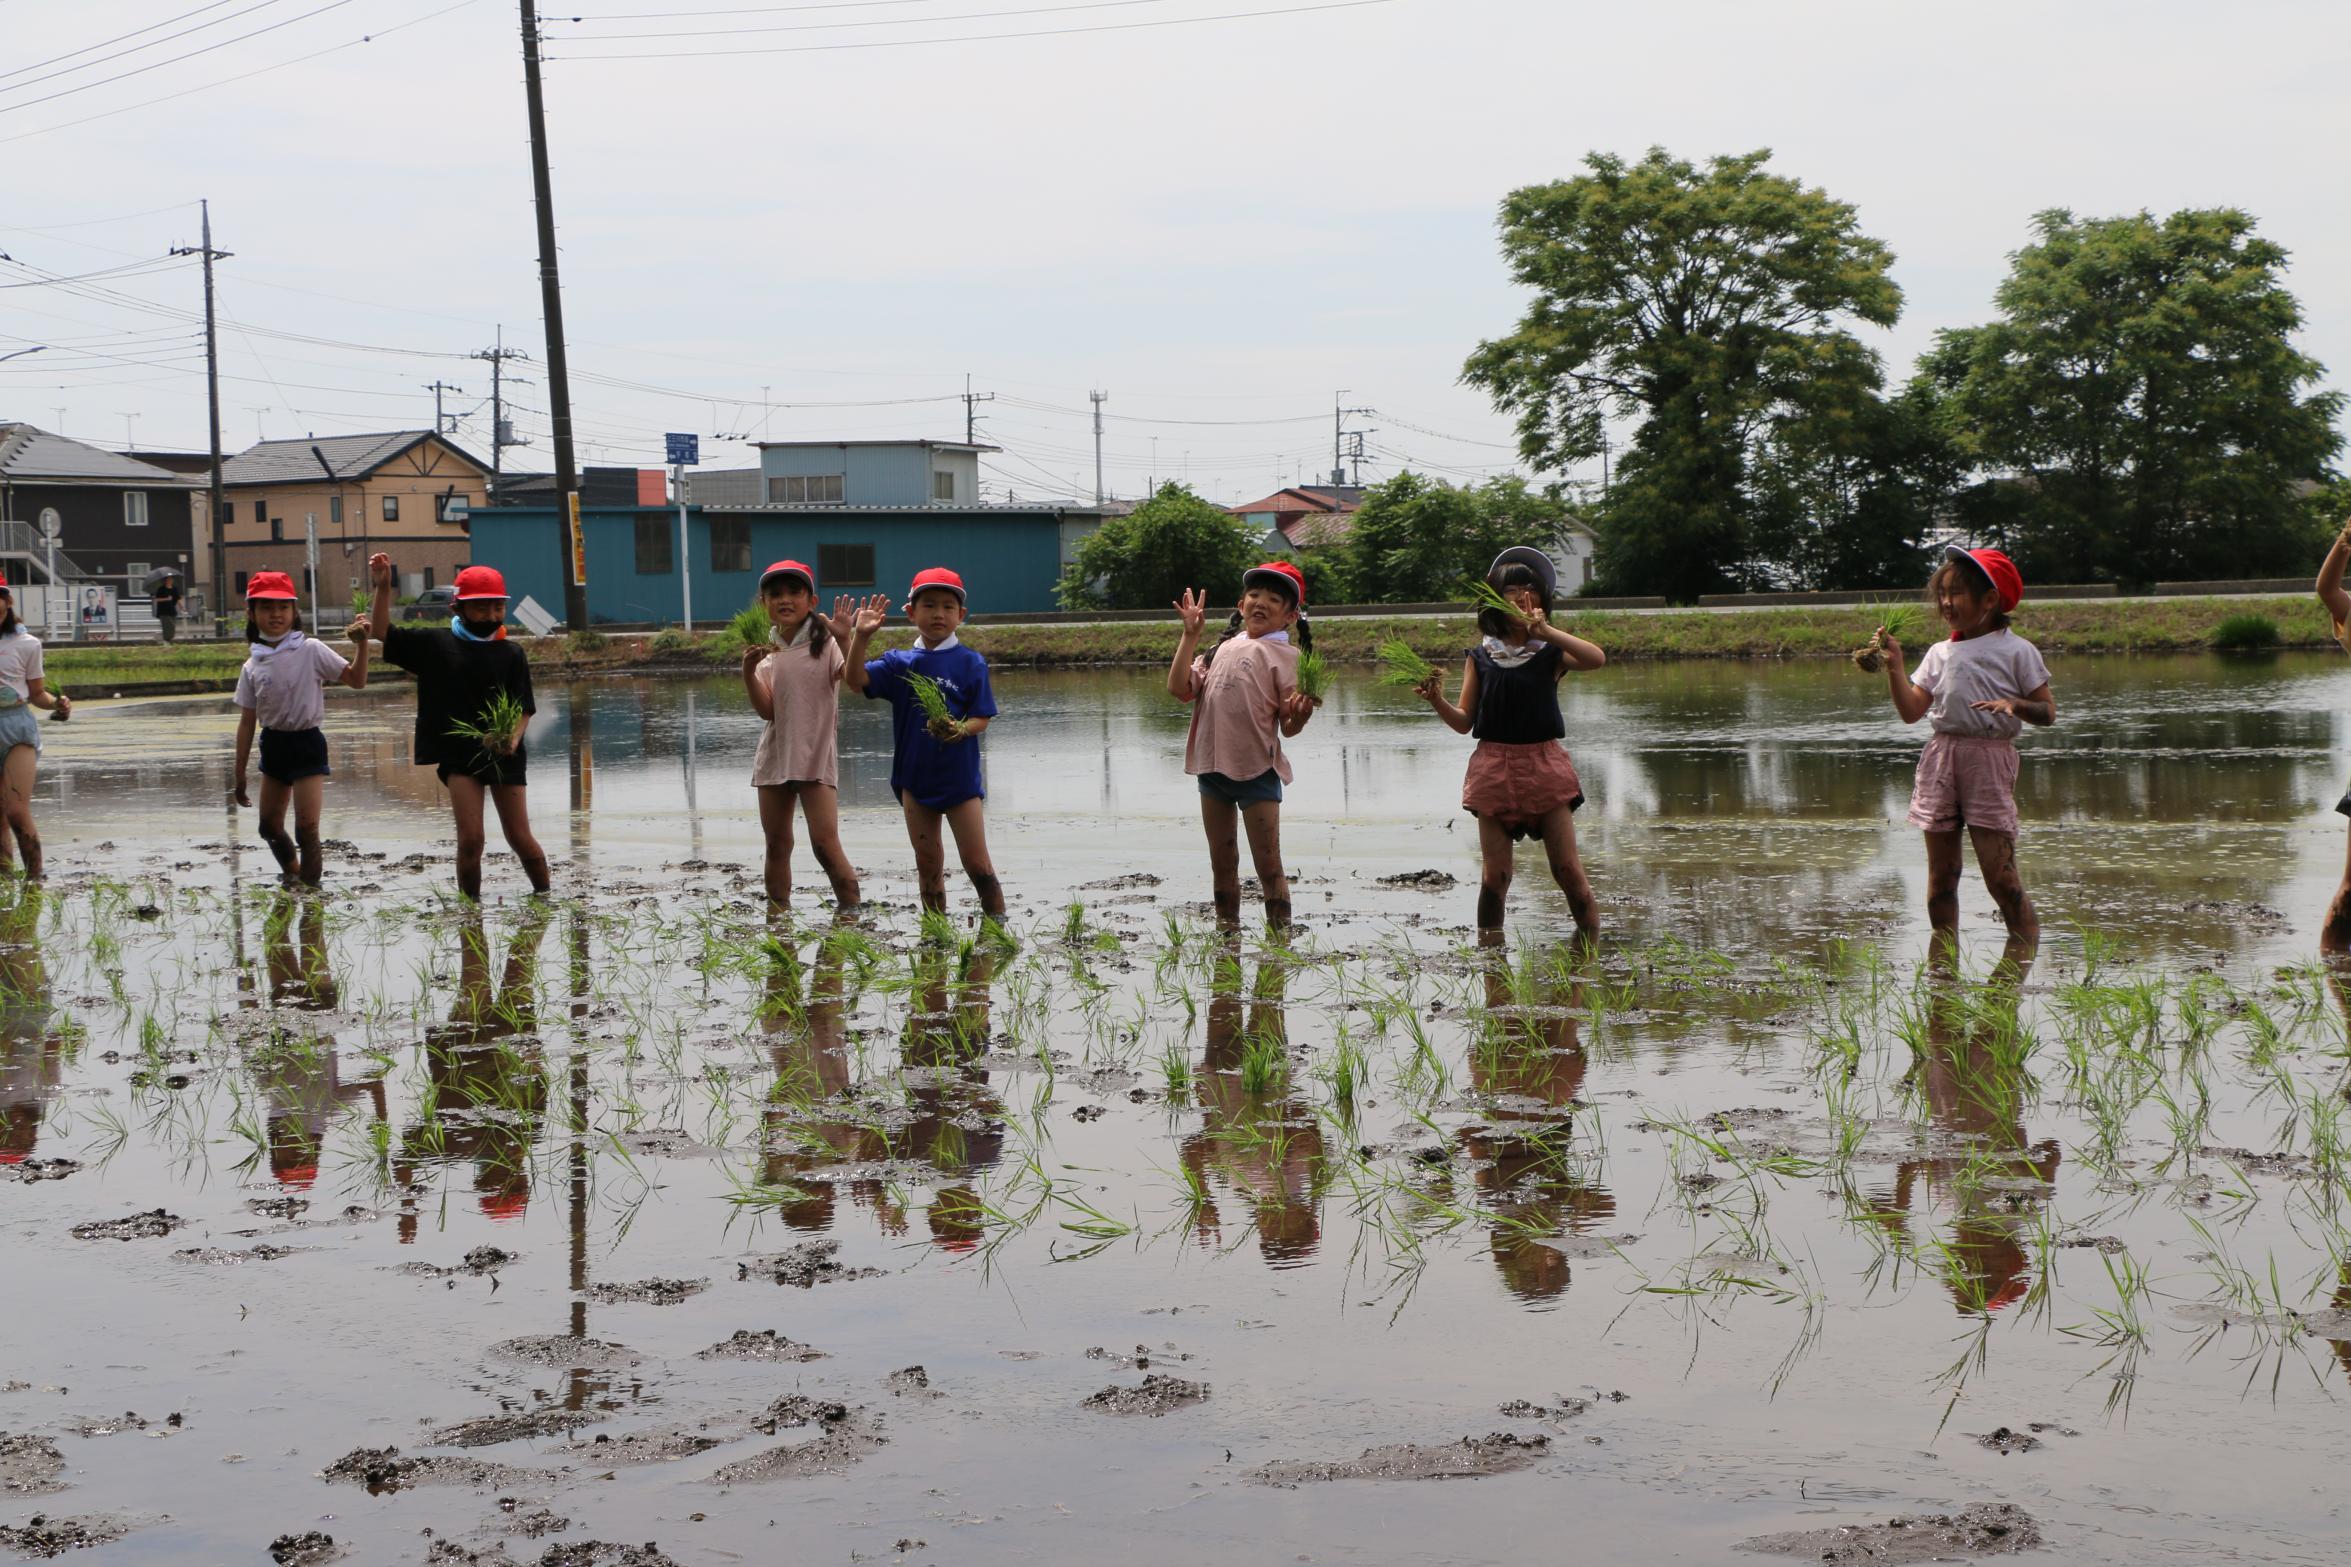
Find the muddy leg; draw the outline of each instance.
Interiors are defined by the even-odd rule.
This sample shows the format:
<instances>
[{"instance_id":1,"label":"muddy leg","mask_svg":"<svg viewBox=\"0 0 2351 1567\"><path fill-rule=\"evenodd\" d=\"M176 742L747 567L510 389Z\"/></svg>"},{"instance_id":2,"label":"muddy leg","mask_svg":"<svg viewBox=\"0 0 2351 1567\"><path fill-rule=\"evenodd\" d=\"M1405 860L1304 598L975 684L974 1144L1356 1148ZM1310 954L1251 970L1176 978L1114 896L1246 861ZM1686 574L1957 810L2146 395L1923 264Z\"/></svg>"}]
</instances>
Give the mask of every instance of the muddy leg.
<instances>
[{"instance_id":1,"label":"muddy leg","mask_svg":"<svg viewBox=\"0 0 2351 1567\"><path fill-rule=\"evenodd\" d=\"M324 777L313 776L299 780L291 786L295 823L295 842L299 852L299 878L307 886L318 887L323 880L323 847L320 827L323 805Z\"/></svg>"},{"instance_id":2,"label":"muddy leg","mask_svg":"<svg viewBox=\"0 0 2351 1567\"><path fill-rule=\"evenodd\" d=\"M491 785L490 797L497 813L505 841L521 862L535 893L546 894L551 890L551 871L545 854L533 833L528 819L526 786L519 784Z\"/></svg>"},{"instance_id":3,"label":"muddy leg","mask_svg":"<svg viewBox=\"0 0 2351 1567\"><path fill-rule=\"evenodd\" d=\"M2040 930L2036 911L2023 886L2016 860L2014 835L1981 828L1968 829L1987 890L1999 908L2009 934L2001 963L2004 970L2023 971L2037 952Z\"/></svg>"},{"instance_id":4,"label":"muddy leg","mask_svg":"<svg viewBox=\"0 0 2351 1567\"><path fill-rule=\"evenodd\" d=\"M258 803L258 832L278 863L281 877L289 880L295 876L297 865L296 843L285 831L285 820L293 787L265 775L262 780Z\"/></svg>"},{"instance_id":5,"label":"muddy leg","mask_svg":"<svg viewBox=\"0 0 2351 1567\"><path fill-rule=\"evenodd\" d=\"M1932 970L1947 973L1957 970L1958 889L1961 873L1960 832L1956 829L1944 831L1929 830L1923 833L1927 856L1927 909L1931 926L1929 963Z\"/></svg>"},{"instance_id":6,"label":"muddy leg","mask_svg":"<svg viewBox=\"0 0 2351 1567\"><path fill-rule=\"evenodd\" d=\"M815 858L827 876L839 908L852 910L862 901L857 874L842 846L839 833L838 792L834 786L808 782L797 789Z\"/></svg>"},{"instance_id":7,"label":"muddy leg","mask_svg":"<svg viewBox=\"0 0 2351 1567\"><path fill-rule=\"evenodd\" d=\"M481 868L486 839L484 818L486 791L482 782L461 773L452 772L446 781L453 812L456 836L456 877L461 895L470 900L479 900L481 887Z\"/></svg>"},{"instance_id":8,"label":"muddy leg","mask_svg":"<svg viewBox=\"0 0 2351 1567\"><path fill-rule=\"evenodd\" d=\"M38 880L44 875L44 864L41 843L33 818L31 801L37 767L38 753L31 745L19 745L10 749L0 769L0 817L15 840L27 880Z\"/></svg>"},{"instance_id":9,"label":"muddy leg","mask_svg":"<svg viewBox=\"0 0 2351 1567\"><path fill-rule=\"evenodd\" d=\"M760 785L756 792L764 842L763 870L765 894L771 909L788 907L791 889L791 858L794 846L792 807L794 785Z\"/></svg>"},{"instance_id":10,"label":"muddy leg","mask_svg":"<svg viewBox=\"0 0 2351 1567\"><path fill-rule=\"evenodd\" d=\"M1287 928L1292 919L1290 884L1283 866L1280 844L1280 806L1278 801L1256 801L1243 808L1240 813L1249 842L1255 872L1260 882L1269 929ZM1235 904L1237 918L1238 890L1236 885Z\"/></svg>"},{"instance_id":11,"label":"muddy leg","mask_svg":"<svg viewBox=\"0 0 2351 1567\"><path fill-rule=\"evenodd\" d=\"M1549 870L1567 901L1580 933L1588 941L1598 936L1600 925L1596 899L1580 860L1572 808L1562 805L1547 814L1541 829Z\"/></svg>"},{"instance_id":12,"label":"muddy leg","mask_svg":"<svg viewBox=\"0 0 2351 1567\"><path fill-rule=\"evenodd\" d=\"M1497 931L1503 927L1506 898L1514 877L1515 844L1505 829L1487 817L1477 817L1481 857L1481 879L1476 908L1476 923L1480 932Z\"/></svg>"},{"instance_id":13,"label":"muddy leg","mask_svg":"<svg viewBox=\"0 0 2351 1567\"><path fill-rule=\"evenodd\" d=\"M944 869L944 849L941 814L922 806L909 797L901 796L901 802L910 842L915 857L921 900L926 912L944 912L946 908Z\"/></svg>"},{"instance_id":14,"label":"muddy leg","mask_svg":"<svg viewBox=\"0 0 2351 1567\"><path fill-rule=\"evenodd\" d=\"M2351 954L2351 854L2347 854L2346 867L2343 878L2326 912L2320 935L2320 951L2331 954Z\"/></svg>"},{"instance_id":15,"label":"muddy leg","mask_svg":"<svg viewBox=\"0 0 2351 1567\"><path fill-rule=\"evenodd\" d=\"M1238 868L1238 808L1231 803L1204 792L1200 797L1204 830L1211 860L1213 895L1217 918L1225 926L1238 925L1240 900Z\"/></svg>"},{"instance_id":16,"label":"muddy leg","mask_svg":"<svg viewBox=\"0 0 2351 1567\"><path fill-rule=\"evenodd\" d=\"M975 798L959 802L946 813L946 821L954 837L960 862L971 881L985 916L1002 920L1006 911L1005 899L986 843L984 799Z\"/></svg>"}]
</instances>

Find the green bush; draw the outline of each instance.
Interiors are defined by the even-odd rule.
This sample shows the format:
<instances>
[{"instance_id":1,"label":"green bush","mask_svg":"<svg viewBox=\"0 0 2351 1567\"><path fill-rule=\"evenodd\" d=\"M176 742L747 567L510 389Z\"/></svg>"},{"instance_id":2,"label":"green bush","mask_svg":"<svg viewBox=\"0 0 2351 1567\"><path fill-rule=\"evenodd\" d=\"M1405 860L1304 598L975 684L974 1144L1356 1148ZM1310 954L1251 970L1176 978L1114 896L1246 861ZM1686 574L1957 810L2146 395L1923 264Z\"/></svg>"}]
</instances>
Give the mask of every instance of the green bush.
<instances>
[{"instance_id":1,"label":"green bush","mask_svg":"<svg viewBox=\"0 0 2351 1567\"><path fill-rule=\"evenodd\" d=\"M2277 647L2281 639L2279 627L2270 617L2255 613L2241 613L2227 617L2214 630L2211 637L2211 646L2219 650L2265 650Z\"/></svg>"},{"instance_id":2,"label":"green bush","mask_svg":"<svg viewBox=\"0 0 2351 1567\"><path fill-rule=\"evenodd\" d=\"M602 651L607 645L608 639L604 634L591 628L571 632L566 639L567 652L575 655Z\"/></svg>"},{"instance_id":3,"label":"green bush","mask_svg":"<svg viewBox=\"0 0 2351 1567\"><path fill-rule=\"evenodd\" d=\"M680 627L670 627L658 632L649 644L649 652L655 656L691 652L698 646L694 635Z\"/></svg>"}]
</instances>

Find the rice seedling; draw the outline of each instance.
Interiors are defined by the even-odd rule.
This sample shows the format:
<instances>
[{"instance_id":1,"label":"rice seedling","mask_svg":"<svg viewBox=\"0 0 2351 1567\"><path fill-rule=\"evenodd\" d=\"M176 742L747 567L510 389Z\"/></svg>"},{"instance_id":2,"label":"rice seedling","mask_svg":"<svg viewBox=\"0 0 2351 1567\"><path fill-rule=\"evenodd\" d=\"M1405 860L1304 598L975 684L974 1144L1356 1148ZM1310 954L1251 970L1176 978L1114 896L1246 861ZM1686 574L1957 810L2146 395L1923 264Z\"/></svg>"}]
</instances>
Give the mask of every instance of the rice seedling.
<instances>
[{"instance_id":1,"label":"rice seedling","mask_svg":"<svg viewBox=\"0 0 2351 1567\"><path fill-rule=\"evenodd\" d=\"M1382 667L1375 679L1376 684L1387 687L1418 688L1438 672L1436 667L1418 653L1403 639L1393 639L1378 645L1377 657Z\"/></svg>"},{"instance_id":2,"label":"rice seedling","mask_svg":"<svg viewBox=\"0 0 2351 1567\"><path fill-rule=\"evenodd\" d=\"M1850 653L1852 663L1865 673L1876 674L1884 671L1887 641L1900 642L1910 640L1923 621L1923 612L1918 605L1905 602L1892 602L1869 607L1866 616L1872 628L1870 641ZM1878 628L1884 628L1884 640L1879 637Z\"/></svg>"},{"instance_id":3,"label":"rice seedling","mask_svg":"<svg viewBox=\"0 0 2351 1567\"><path fill-rule=\"evenodd\" d=\"M1519 606L1498 590L1487 579L1479 578L1471 581L1466 588L1465 597L1473 611L1480 613L1491 612L1499 614L1511 623L1523 623L1524 613Z\"/></svg>"},{"instance_id":4,"label":"rice seedling","mask_svg":"<svg viewBox=\"0 0 2351 1567\"><path fill-rule=\"evenodd\" d=\"M772 622L763 604L753 603L738 611L729 621L727 631L746 648L770 645L773 639Z\"/></svg>"},{"instance_id":5,"label":"rice seedling","mask_svg":"<svg viewBox=\"0 0 2351 1567\"><path fill-rule=\"evenodd\" d=\"M1296 677L1298 690L1319 708L1327 694L1331 679L1327 663L1321 654L1309 650L1301 653L1297 662Z\"/></svg>"},{"instance_id":6,"label":"rice seedling","mask_svg":"<svg viewBox=\"0 0 2351 1567\"><path fill-rule=\"evenodd\" d=\"M502 689L492 695L475 719L453 721L447 732L449 737L472 742L483 761L487 763L494 778L503 778L503 765L513 740L519 735L528 718L519 699Z\"/></svg>"},{"instance_id":7,"label":"rice seedling","mask_svg":"<svg viewBox=\"0 0 2351 1567\"><path fill-rule=\"evenodd\" d=\"M954 717L944 691L935 680L919 673L910 672L904 677L918 704L926 716L926 728L933 738L943 741L951 739L961 732L961 725Z\"/></svg>"}]
</instances>

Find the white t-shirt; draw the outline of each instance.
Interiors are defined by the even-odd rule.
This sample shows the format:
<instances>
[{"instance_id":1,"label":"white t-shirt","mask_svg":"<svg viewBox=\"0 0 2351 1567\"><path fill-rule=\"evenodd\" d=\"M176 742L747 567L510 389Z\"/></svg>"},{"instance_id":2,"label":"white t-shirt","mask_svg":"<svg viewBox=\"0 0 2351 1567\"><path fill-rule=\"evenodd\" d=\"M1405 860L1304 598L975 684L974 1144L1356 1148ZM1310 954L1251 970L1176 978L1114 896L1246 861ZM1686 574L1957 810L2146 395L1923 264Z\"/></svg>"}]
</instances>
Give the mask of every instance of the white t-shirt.
<instances>
[{"instance_id":1,"label":"white t-shirt","mask_svg":"<svg viewBox=\"0 0 2351 1567\"><path fill-rule=\"evenodd\" d=\"M2007 714L1975 710L1971 704L1980 700L2024 697L2048 683L2049 673L2040 653L2031 643L2005 629L1963 640L1943 640L1928 648L1911 682L1932 697L1929 714L1933 731L1942 734L2014 739L2022 730L2022 721Z\"/></svg>"},{"instance_id":2,"label":"white t-shirt","mask_svg":"<svg viewBox=\"0 0 2351 1567\"><path fill-rule=\"evenodd\" d=\"M0 692L0 707L20 705L30 697L29 681L44 677L42 645L29 631L21 630L0 638Z\"/></svg>"},{"instance_id":3,"label":"white t-shirt","mask_svg":"<svg viewBox=\"0 0 2351 1567\"><path fill-rule=\"evenodd\" d=\"M349 662L331 647L293 630L273 648L252 644L252 651L240 673L233 699L237 707L254 710L262 727L274 730L295 731L319 727L325 715L324 686L339 681Z\"/></svg>"}]
</instances>

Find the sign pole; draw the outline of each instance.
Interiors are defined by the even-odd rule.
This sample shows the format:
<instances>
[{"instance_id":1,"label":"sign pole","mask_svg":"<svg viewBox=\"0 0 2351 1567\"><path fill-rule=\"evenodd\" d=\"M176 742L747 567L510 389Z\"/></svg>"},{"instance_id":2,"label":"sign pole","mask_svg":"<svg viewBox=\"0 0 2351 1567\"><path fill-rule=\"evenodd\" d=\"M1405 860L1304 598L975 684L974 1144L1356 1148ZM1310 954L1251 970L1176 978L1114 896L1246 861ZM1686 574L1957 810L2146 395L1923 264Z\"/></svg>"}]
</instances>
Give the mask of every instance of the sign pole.
<instances>
[{"instance_id":1,"label":"sign pole","mask_svg":"<svg viewBox=\"0 0 2351 1567\"><path fill-rule=\"evenodd\" d=\"M690 546L687 511L687 499L683 483L684 466L698 464L698 434L671 432L665 435L665 454L671 467L673 492L678 518L678 555L681 578L683 625L689 636L693 629Z\"/></svg>"},{"instance_id":2,"label":"sign pole","mask_svg":"<svg viewBox=\"0 0 2351 1567\"><path fill-rule=\"evenodd\" d=\"M54 511L45 511L42 517L42 527L45 541L47 580L44 587L44 634L54 640L58 592L57 588L56 549L61 523Z\"/></svg>"},{"instance_id":3,"label":"sign pole","mask_svg":"<svg viewBox=\"0 0 2351 1567\"><path fill-rule=\"evenodd\" d=\"M305 513L305 555L311 610L311 627L314 635L324 632L319 617L317 580L319 559L317 535L317 519L315 513Z\"/></svg>"}]
</instances>

